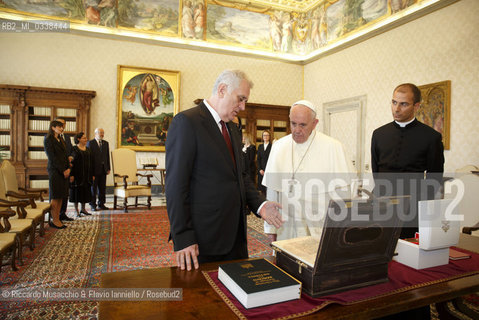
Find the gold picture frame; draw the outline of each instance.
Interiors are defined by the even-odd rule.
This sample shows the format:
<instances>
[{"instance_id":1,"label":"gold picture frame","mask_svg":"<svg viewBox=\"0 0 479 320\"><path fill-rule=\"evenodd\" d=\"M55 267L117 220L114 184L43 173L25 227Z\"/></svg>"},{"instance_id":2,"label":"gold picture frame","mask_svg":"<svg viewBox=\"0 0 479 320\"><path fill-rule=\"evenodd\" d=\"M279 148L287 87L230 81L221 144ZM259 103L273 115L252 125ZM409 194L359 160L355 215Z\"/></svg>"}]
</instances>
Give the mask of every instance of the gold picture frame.
<instances>
[{"instance_id":1,"label":"gold picture frame","mask_svg":"<svg viewBox=\"0 0 479 320\"><path fill-rule=\"evenodd\" d=\"M418 120L431 127L442 134L444 149L449 151L450 147L450 117L451 95L451 80L439 82L420 86L417 87L421 90L422 102L416 116Z\"/></svg>"},{"instance_id":2,"label":"gold picture frame","mask_svg":"<svg viewBox=\"0 0 479 320\"><path fill-rule=\"evenodd\" d=\"M118 65L118 84L117 91L118 113L118 148L129 148L138 151L165 151L165 145L168 128L172 119L179 109L180 71L162 70Z\"/></svg>"}]
</instances>

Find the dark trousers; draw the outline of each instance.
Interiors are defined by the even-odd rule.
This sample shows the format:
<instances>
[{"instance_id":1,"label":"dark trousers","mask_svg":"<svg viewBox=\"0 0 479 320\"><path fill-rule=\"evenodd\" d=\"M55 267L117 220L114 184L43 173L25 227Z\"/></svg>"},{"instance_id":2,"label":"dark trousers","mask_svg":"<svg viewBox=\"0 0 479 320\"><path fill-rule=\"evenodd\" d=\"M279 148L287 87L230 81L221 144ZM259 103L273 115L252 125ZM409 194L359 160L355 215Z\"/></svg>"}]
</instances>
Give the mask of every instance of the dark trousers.
<instances>
[{"instance_id":1,"label":"dark trousers","mask_svg":"<svg viewBox=\"0 0 479 320\"><path fill-rule=\"evenodd\" d=\"M106 175L95 175L91 190L91 200L90 205L93 207L101 206L105 204L106 200ZM98 198L98 204L97 201L97 196Z\"/></svg>"}]
</instances>

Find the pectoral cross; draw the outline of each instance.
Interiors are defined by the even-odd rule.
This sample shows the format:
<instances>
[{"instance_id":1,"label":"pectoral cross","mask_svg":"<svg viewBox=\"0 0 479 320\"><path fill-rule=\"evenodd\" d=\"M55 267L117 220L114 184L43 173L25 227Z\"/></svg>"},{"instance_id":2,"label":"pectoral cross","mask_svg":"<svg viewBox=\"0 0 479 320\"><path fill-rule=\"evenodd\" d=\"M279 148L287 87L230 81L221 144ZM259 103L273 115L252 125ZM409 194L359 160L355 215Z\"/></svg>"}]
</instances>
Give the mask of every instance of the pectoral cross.
<instances>
[{"instance_id":1,"label":"pectoral cross","mask_svg":"<svg viewBox=\"0 0 479 320\"><path fill-rule=\"evenodd\" d=\"M292 197L293 195L294 197L294 189L296 184L298 184L298 180L297 180L293 178L289 180L288 181L288 196Z\"/></svg>"}]
</instances>

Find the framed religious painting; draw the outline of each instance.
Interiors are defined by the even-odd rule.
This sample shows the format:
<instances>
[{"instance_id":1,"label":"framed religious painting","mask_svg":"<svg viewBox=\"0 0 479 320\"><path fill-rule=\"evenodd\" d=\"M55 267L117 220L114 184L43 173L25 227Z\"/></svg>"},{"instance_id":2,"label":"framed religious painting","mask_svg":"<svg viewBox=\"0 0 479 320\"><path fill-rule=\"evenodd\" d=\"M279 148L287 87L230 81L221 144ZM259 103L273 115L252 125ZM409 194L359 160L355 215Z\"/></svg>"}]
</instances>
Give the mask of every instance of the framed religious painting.
<instances>
[{"instance_id":1,"label":"framed religious painting","mask_svg":"<svg viewBox=\"0 0 479 320\"><path fill-rule=\"evenodd\" d=\"M165 145L168 129L174 115L178 112L179 104L180 72L178 71L161 70L118 65L118 87L117 91L118 111L118 147L123 148L128 148L139 151L165 151Z\"/></svg>"},{"instance_id":2,"label":"framed religious painting","mask_svg":"<svg viewBox=\"0 0 479 320\"><path fill-rule=\"evenodd\" d=\"M416 114L417 119L442 134L444 149L449 151L450 147L450 116L451 94L451 80L439 82L420 86L417 87L421 90L422 102L421 106Z\"/></svg>"}]
</instances>

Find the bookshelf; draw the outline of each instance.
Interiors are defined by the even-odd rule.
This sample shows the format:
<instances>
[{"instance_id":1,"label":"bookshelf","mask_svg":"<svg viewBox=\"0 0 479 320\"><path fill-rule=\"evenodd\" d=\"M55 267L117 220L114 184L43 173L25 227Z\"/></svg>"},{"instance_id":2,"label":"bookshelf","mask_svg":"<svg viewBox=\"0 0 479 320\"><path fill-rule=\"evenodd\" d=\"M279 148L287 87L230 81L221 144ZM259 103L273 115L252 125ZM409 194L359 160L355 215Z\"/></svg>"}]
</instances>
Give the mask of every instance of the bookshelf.
<instances>
[{"instance_id":1,"label":"bookshelf","mask_svg":"<svg viewBox=\"0 0 479 320\"><path fill-rule=\"evenodd\" d=\"M43 145L44 136L48 133L50 121L58 117L62 117L66 120L65 133L72 135L80 131L89 132L89 112L91 105L91 101L96 95L95 91L75 90L37 87L10 85L0 85L0 146L7 157L16 168L17 178L20 187L48 187L47 159ZM9 124L4 126L3 120Z\"/></svg>"},{"instance_id":2,"label":"bookshelf","mask_svg":"<svg viewBox=\"0 0 479 320\"><path fill-rule=\"evenodd\" d=\"M6 104L0 104L0 154L3 159L10 159L11 157L10 147L11 143L11 110L10 105Z\"/></svg>"},{"instance_id":3,"label":"bookshelf","mask_svg":"<svg viewBox=\"0 0 479 320\"><path fill-rule=\"evenodd\" d=\"M271 139L278 139L290 133L289 120L289 106L272 105L262 104L247 103L246 110L239 113L239 117L241 118L243 127L243 132L248 134L255 139L256 146L263 143L262 140L262 132L265 130L269 130L272 134Z\"/></svg>"}]
</instances>

